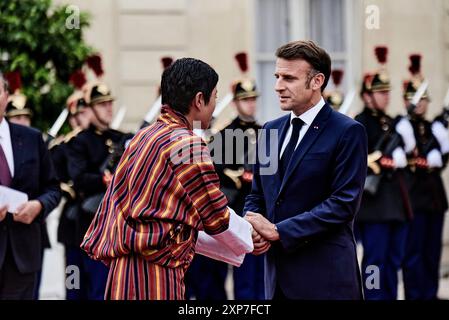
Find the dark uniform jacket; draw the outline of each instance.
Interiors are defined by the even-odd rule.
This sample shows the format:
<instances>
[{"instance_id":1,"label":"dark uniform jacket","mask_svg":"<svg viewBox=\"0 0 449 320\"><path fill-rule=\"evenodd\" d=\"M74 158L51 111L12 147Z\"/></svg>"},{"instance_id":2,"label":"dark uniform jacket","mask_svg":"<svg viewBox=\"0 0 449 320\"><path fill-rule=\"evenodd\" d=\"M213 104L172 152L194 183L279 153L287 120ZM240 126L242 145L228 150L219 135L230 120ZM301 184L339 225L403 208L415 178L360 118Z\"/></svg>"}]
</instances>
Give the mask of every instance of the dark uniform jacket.
<instances>
[{"instance_id":1,"label":"dark uniform jacket","mask_svg":"<svg viewBox=\"0 0 449 320\"><path fill-rule=\"evenodd\" d=\"M251 192L253 164L248 158L249 148L255 150L257 139L257 134L261 126L255 122L250 122L244 121L237 117L227 126L218 133L221 138L222 145L221 152L221 163L214 163L218 175L220 179L221 188L222 192L226 195L230 206L238 214L242 214L246 196ZM238 135L238 129L245 134L243 148L240 145L237 149L238 138L234 138L230 141L226 140L226 136L230 137ZM217 153L212 151L214 157ZM227 157L229 161L225 161ZM225 133L228 129L228 134ZM218 138L215 135L214 139Z\"/></svg>"},{"instance_id":2,"label":"dark uniform jacket","mask_svg":"<svg viewBox=\"0 0 449 320\"><path fill-rule=\"evenodd\" d=\"M411 217L411 207L407 189L408 189L407 182L404 175L404 170L398 169L393 171L388 171L384 173L380 182L378 190L374 196L364 192L359 213L357 217L357 221L364 222L378 223L392 221L405 221ZM380 146L379 144L380 139L390 130L394 131L396 121L381 111L375 110L367 107L354 119L364 125L368 136L368 153L370 154L378 149L382 150L390 140L386 138ZM372 170L368 168L368 175L373 174Z\"/></svg>"},{"instance_id":3,"label":"dark uniform jacket","mask_svg":"<svg viewBox=\"0 0 449 320\"><path fill-rule=\"evenodd\" d=\"M110 129L103 132L98 131L93 125L80 133L68 143L66 151L68 160L68 175L73 182L77 198L81 207L79 215L77 237L77 245L80 245L83 238L93 218L93 213L89 213L82 209L84 201L91 197L104 194L106 190L106 186L103 180L104 169L108 168L107 162L114 149L114 144L120 144L124 134L118 131Z\"/></svg>"},{"instance_id":4,"label":"dark uniform jacket","mask_svg":"<svg viewBox=\"0 0 449 320\"><path fill-rule=\"evenodd\" d=\"M77 234L79 233L78 230L79 205L73 185L68 173L67 145L64 140L50 146L50 152L61 186L62 196L67 200L62 210L57 231L57 241L67 246L79 246ZM72 133L67 134L71 135Z\"/></svg>"}]
</instances>

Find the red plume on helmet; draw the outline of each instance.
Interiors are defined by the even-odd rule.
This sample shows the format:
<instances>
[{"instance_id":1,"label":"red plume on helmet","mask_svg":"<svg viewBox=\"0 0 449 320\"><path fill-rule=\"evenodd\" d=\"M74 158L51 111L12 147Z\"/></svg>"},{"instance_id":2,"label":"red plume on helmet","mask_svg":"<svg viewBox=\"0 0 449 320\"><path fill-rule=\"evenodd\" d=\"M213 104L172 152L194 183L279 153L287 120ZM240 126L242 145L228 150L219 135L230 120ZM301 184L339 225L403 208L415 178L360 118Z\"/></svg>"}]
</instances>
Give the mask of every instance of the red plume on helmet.
<instances>
[{"instance_id":1,"label":"red plume on helmet","mask_svg":"<svg viewBox=\"0 0 449 320\"><path fill-rule=\"evenodd\" d=\"M101 77L104 73L103 67L102 64L102 59L100 55L99 54L96 54L89 56L86 61L87 64L90 69L94 72L97 77Z\"/></svg>"},{"instance_id":2,"label":"red plume on helmet","mask_svg":"<svg viewBox=\"0 0 449 320\"><path fill-rule=\"evenodd\" d=\"M360 95L363 96L364 93L369 93L371 89L371 85L373 77L374 77L373 74L369 73L365 73L362 80L362 86L360 91Z\"/></svg>"},{"instance_id":3,"label":"red plume on helmet","mask_svg":"<svg viewBox=\"0 0 449 320\"><path fill-rule=\"evenodd\" d=\"M406 91L408 86L410 82L410 80L404 80L403 83L403 91Z\"/></svg>"},{"instance_id":4,"label":"red plume on helmet","mask_svg":"<svg viewBox=\"0 0 449 320\"><path fill-rule=\"evenodd\" d=\"M9 87L11 93L14 93L22 88L22 83L21 76L19 71L13 71L5 73L5 78L8 83Z\"/></svg>"},{"instance_id":5,"label":"red plume on helmet","mask_svg":"<svg viewBox=\"0 0 449 320\"><path fill-rule=\"evenodd\" d=\"M388 48L385 46L378 46L376 47L375 48L375 54L377 59L380 64L384 64L387 62Z\"/></svg>"},{"instance_id":6,"label":"red plume on helmet","mask_svg":"<svg viewBox=\"0 0 449 320\"><path fill-rule=\"evenodd\" d=\"M409 56L410 62L409 70L412 75L416 75L420 73L421 67L421 55L419 54L413 54Z\"/></svg>"},{"instance_id":7,"label":"red plume on helmet","mask_svg":"<svg viewBox=\"0 0 449 320\"><path fill-rule=\"evenodd\" d=\"M69 82L77 89L81 89L87 81L85 75L81 69L78 69L70 75Z\"/></svg>"},{"instance_id":8,"label":"red plume on helmet","mask_svg":"<svg viewBox=\"0 0 449 320\"><path fill-rule=\"evenodd\" d=\"M373 75L369 73L365 73L367 74L364 74L363 78L363 82L366 83L372 80L373 76Z\"/></svg>"},{"instance_id":9,"label":"red plume on helmet","mask_svg":"<svg viewBox=\"0 0 449 320\"><path fill-rule=\"evenodd\" d=\"M162 57L161 59L162 65L164 70L168 68L170 66L171 66L174 60L172 57L166 56L167 57Z\"/></svg>"},{"instance_id":10,"label":"red plume on helmet","mask_svg":"<svg viewBox=\"0 0 449 320\"><path fill-rule=\"evenodd\" d=\"M344 73L343 70L339 69L335 69L333 70L332 70L331 74L333 81L333 83L336 85L334 86L339 86L341 83L343 76Z\"/></svg>"},{"instance_id":11,"label":"red plume on helmet","mask_svg":"<svg viewBox=\"0 0 449 320\"><path fill-rule=\"evenodd\" d=\"M235 55L235 58L238 64L240 70L244 73L248 71L248 56L246 52L240 52Z\"/></svg>"}]
</instances>

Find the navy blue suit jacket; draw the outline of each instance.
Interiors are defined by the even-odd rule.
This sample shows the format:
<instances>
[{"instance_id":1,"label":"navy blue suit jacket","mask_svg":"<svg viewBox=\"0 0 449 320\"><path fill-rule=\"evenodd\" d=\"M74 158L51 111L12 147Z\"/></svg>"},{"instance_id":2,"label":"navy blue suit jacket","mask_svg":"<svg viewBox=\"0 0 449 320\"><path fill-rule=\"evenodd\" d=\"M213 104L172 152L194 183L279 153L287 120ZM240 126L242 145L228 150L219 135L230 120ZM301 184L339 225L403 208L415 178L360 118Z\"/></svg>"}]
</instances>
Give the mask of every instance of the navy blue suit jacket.
<instances>
[{"instance_id":1,"label":"navy blue suit jacket","mask_svg":"<svg viewBox=\"0 0 449 320\"><path fill-rule=\"evenodd\" d=\"M282 180L277 171L271 175L268 168L279 159L279 152L289 125L290 114L264 124L265 133L259 137L257 162L254 166L254 176L251 194L247 197L244 212L251 211L263 214L267 219L276 224L280 235L280 241L272 245L266 256L265 290L267 298L272 299L277 284L289 299L362 299L362 293L353 232L353 220L359 208L367 169L367 139L364 127L359 123L333 110L326 104L319 112L292 156L291 161ZM270 129L278 133L276 146L269 143L269 133Z\"/></svg>"},{"instance_id":2,"label":"navy blue suit jacket","mask_svg":"<svg viewBox=\"0 0 449 320\"><path fill-rule=\"evenodd\" d=\"M39 216L29 225L13 221L12 216L9 212L6 217L0 224L0 269L2 267L6 253L7 243L9 241L18 270L22 273L29 273L38 271L41 267L42 253L42 231L41 224L45 221L45 217L56 207L60 200L60 193L59 184L48 150L43 141L41 132L34 129L9 123L10 132L13 151L14 163L14 176L10 187L23 192L28 195L29 200L39 200L43 206L43 210Z\"/></svg>"}]
</instances>

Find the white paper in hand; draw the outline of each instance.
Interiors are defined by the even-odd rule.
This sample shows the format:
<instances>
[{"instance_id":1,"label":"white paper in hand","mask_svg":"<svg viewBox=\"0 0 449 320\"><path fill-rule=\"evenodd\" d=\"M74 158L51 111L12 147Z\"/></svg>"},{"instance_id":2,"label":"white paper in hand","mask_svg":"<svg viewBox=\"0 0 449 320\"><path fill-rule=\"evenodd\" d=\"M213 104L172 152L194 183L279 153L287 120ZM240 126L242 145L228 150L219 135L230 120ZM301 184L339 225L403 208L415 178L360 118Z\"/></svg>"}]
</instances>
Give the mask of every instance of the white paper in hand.
<instances>
[{"instance_id":1,"label":"white paper in hand","mask_svg":"<svg viewBox=\"0 0 449 320\"><path fill-rule=\"evenodd\" d=\"M27 202L28 200L28 195L25 193L9 188L4 186L0 186L0 207L2 207L6 205L8 206L8 212L14 213L17 211L18 207Z\"/></svg>"}]
</instances>

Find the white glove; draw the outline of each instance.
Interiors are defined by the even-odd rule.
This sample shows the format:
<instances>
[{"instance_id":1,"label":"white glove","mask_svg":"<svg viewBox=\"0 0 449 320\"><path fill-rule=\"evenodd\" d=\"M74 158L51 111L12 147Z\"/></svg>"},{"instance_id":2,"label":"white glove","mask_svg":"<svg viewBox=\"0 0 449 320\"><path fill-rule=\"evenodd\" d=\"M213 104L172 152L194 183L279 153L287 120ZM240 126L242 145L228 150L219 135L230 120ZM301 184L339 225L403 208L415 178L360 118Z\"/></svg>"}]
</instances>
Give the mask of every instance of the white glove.
<instances>
[{"instance_id":1,"label":"white glove","mask_svg":"<svg viewBox=\"0 0 449 320\"><path fill-rule=\"evenodd\" d=\"M448 131L440 121L436 121L432 123L431 129L433 134L437 140L440 145L442 154L445 154L449 152L449 133Z\"/></svg>"},{"instance_id":2,"label":"white glove","mask_svg":"<svg viewBox=\"0 0 449 320\"><path fill-rule=\"evenodd\" d=\"M439 168L443 167L443 162L441 153L436 149L433 149L428 153L427 158L427 163L429 168Z\"/></svg>"},{"instance_id":3,"label":"white glove","mask_svg":"<svg viewBox=\"0 0 449 320\"><path fill-rule=\"evenodd\" d=\"M405 168L407 165L408 164L406 154L402 148L400 147L398 147L393 151L392 156L392 160L393 158L395 168Z\"/></svg>"},{"instance_id":4,"label":"white glove","mask_svg":"<svg viewBox=\"0 0 449 320\"><path fill-rule=\"evenodd\" d=\"M415 148L416 144L413 128L410 122L407 118L403 117L397 124L395 129L401 136L403 140L404 144L404 152L409 153Z\"/></svg>"}]
</instances>

